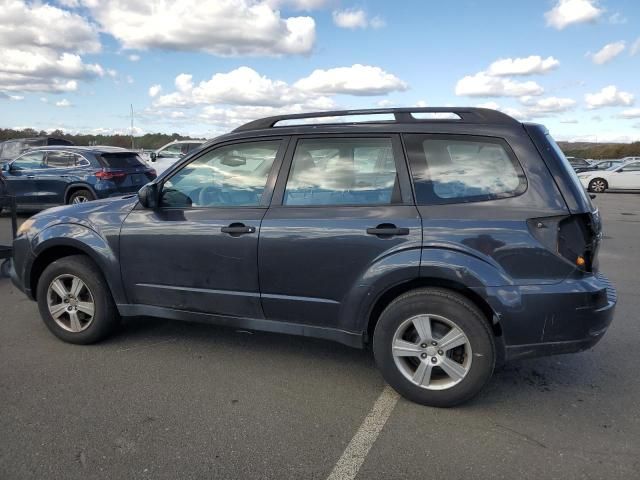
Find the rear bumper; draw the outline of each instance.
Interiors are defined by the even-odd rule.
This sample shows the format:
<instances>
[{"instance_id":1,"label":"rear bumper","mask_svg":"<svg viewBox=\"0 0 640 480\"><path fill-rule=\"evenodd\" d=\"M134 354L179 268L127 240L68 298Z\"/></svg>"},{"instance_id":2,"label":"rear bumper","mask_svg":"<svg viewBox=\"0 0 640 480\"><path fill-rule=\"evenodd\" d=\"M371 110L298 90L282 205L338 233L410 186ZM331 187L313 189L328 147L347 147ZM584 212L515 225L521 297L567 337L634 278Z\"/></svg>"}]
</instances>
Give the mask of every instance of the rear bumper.
<instances>
[{"instance_id":1,"label":"rear bumper","mask_svg":"<svg viewBox=\"0 0 640 480\"><path fill-rule=\"evenodd\" d=\"M567 280L558 284L518 287L514 290L506 289L511 301L510 305L501 304L502 311L498 308L500 324L503 330L505 361L518 359L583 351L592 347L602 339L613 319L618 294L612 283L602 273L579 279Z\"/></svg>"}]
</instances>

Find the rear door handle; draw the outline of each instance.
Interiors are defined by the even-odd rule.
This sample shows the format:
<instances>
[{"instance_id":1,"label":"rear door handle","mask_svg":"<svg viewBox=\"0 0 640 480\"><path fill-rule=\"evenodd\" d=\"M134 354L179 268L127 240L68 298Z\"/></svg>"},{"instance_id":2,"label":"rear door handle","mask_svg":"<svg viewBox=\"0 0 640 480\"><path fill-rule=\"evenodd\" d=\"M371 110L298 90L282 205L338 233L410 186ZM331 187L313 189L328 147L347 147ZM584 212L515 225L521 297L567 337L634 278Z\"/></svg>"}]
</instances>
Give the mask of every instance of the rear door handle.
<instances>
[{"instance_id":1,"label":"rear door handle","mask_svg":"<svg viewBox=\"0 0 640 480\"><path fill-rule=\"evenodd\" d=\"M242 223L231 223L229 226L220 228L222 233L227 233L231 235L240 235L244 234L255 233L256 229L252 226L247 226Z\"/></svg>"},{"instance_id":2,"label":"rear door handle","mask_svg":"<svg viewBox=\"0 0 640 480\"><path fill-rule=\"evenodd\" d=\"M408 228L401 227L397 227L392 224L381 224L374 228L367 228L366 233L372 235L383 236L387 236L408 235L410 232Z\"/></svg>"},{"instance_id":3,"label":"rear door handle","mask_svg":"<svg viewBox=\"0 0 640 480\"><path fill-rule=\"evenodd\" d=\"M27 178L30 179L34 179L35 177L35 175L27 175Z\"/></svg>"}]
</instances>

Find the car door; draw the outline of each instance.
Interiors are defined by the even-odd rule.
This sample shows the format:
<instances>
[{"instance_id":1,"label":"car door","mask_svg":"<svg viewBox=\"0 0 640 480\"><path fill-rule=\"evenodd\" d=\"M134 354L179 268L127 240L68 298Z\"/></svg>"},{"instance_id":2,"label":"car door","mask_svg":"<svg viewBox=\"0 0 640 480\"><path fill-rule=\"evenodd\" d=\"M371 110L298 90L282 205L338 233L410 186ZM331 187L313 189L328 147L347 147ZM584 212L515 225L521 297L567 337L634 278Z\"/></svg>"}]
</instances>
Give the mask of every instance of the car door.
<instances>
[{"instance_id":1,"label":"car door","mask_svg":"<svg viewBox=\"0 0 640 480\"><path fill-rule=\"evenodd\" d=\"M267 320L301 323L325 327L336 327L342 314L348 307L346 300L368 290L375 275L384 273L385 266L376 270L374 266L392 252L399 252L411 245L415 248L415 276L419 267L419 248L422 236L420 215L413 203L407 170L399 139L396 135L303 137L291 141L287 157L278 181L272 204L262 222L259 252L259 269L263 309Z\"/></svg>"},{"instance_id":2,"label":"car door","mask_svg":"<svg viewBox=\"0 0 640 480\"><path fill-rule=\"evenodd\" d=\"M44 152L40 151L27 152L8 164L3 171L3 175L6 181L8 193L16 197L16 204L29 207L39 205L38 189L36 183L36 174L42 167L42 163L44 156Z\"/></svg>"},{"instance_id":3,"label":"car door","mask_svg":"<svg viewBox=\"0 0 640 480\"><path fill-rule=\"evenodd\" d=\"M640 189L640 162L632 162L627 164L626 164L619 170L611 175L610 174L609 187L615 189Z\"/></svg>"},{"instance_id":4,"label":"car door","mask_svg":"<svg viewBox=\"0 0 640 480\"><path fill-rule=\"evenodd\" d=\"M163 180L157 210L135 208L122 225L120 241L121 273L130 303L229 316L262 318L257 266L258 243L261 221L268 205L275 181L275 174L284 154L286 138L270 139L229 143L209 148Z\"/></svg>"},{"instance_id":5,"label":"car door","mask_svg":"<svg viewBox=\"0 0 640 480\"><path fill-rule=\"evenodd\" d=\"M65 203L65 197L66 188L70 181L70 176L75 163L76 155L72 153L58 150L51 150L46 153L44 161L44 168L36 172L36 179L39 199L41 204L52 205L60 205Z\"/></svg>"}]
</instances>

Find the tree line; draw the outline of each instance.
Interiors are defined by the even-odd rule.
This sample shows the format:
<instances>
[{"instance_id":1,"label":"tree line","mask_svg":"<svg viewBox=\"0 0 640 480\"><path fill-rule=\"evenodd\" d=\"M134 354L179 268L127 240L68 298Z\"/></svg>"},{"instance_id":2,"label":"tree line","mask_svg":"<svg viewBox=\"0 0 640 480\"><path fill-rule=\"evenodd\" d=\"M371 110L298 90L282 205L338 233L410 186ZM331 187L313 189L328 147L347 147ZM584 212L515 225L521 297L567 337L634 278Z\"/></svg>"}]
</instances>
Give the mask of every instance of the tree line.
<instances>
[{"instance_id":1,"label":"tree line","mask_svg":"<svg viewBox=\"0 0 640 480\"><path fill-rule=\"evenodd\" d=\"M28 128L23 130L7 129L0 129L0 141L3 141L15 138L42 137L46 136L60 138L70 141L79 146L100 145L128 148L132 147L131 135L119 135L71 134L58 130L52 132L38 131L34 129ZM171 134L157 133L149 133L147 134L133 137L134 149L156 149L174 140L190 140L194 138L180 135L176 133Z\"/></svg>"},{"instance_id":2,"label":"tree line","mask_svg":"<svg viewBox=\"0 0 640 480\"><path fill-rule=\"evenodd\" d=\"M640 142L626 143L607 143L571 142L557 142L565 155L588 159L617 159L630 156L640 156Z\"/></svg>"},{"instance_id":3,"label":"tree line","mask_svg":"<svg viewBox=\"0 0 640 480\"><path fill-rule=\"evenodd\" d=\"M131 148L131 136L123 135L71 134L58 130L49 133L29 128L20 130L10 129L0 129L0 141L16 138L47 136L62 138L70 141L77 145L104 145ZM612 159L630 156L640 156L640 141L626 144L620 143L562 142L558 142L565 155L591 159ZM178 134L150 133L133 137L135 149L156 149L174 140L191 140L193 137L183 136Z\"/></svg>"}]
</instances>

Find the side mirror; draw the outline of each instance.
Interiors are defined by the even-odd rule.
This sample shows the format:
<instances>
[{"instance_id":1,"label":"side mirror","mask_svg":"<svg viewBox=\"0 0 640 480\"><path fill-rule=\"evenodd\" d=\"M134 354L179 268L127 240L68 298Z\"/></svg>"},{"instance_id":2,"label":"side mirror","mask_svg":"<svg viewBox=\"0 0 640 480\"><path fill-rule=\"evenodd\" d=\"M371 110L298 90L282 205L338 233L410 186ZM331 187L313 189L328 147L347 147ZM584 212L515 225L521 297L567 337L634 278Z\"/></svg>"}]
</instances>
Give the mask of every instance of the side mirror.
<instances>
[{"instance_id":1,"label":"side mirror","mask_svg":"<svg viewBox=\"0 0 640 480\"><path fill-rule=\"evenodd\" d=\"M156 152L151 152L150 154L150 158L151 162L155 162L157 160L157 156Z\"/></svg>"},{"instance_id":2,"label":"side mirror","mask_svg":"<svg viewBox=\"0 0 640 480\"><path fill-rule=\"evenodd\" d=\"M158 184L154 183L149 183L142 187L138 192L138 196L139 202L144 208L151 209L156 209L158 206L158 199L159 189Z\"/></svg>"},{"instance_id":3,"label":"side mirror","mask_svg":"<svg viewBox=\"0 0 640 480\"><path fill-rule=\"evenodd\" d=\"M2 165L1 170L4 171L9 171L9 164L7 163L3 164Z\"/></svg>"}]
</instances>

